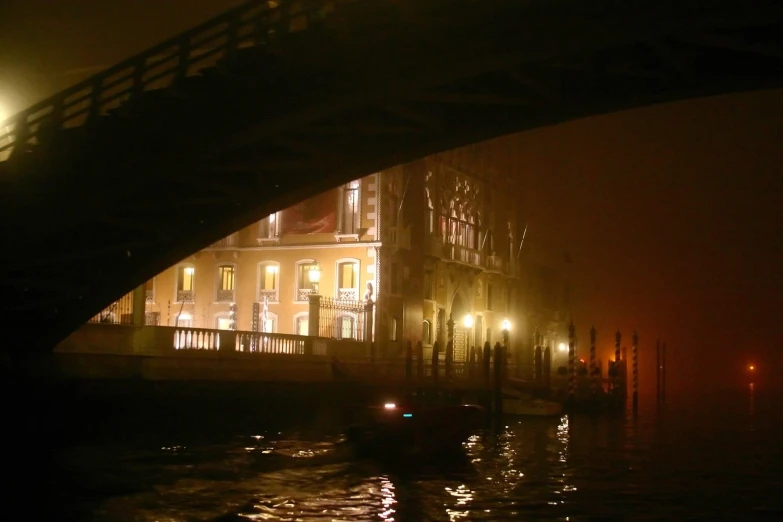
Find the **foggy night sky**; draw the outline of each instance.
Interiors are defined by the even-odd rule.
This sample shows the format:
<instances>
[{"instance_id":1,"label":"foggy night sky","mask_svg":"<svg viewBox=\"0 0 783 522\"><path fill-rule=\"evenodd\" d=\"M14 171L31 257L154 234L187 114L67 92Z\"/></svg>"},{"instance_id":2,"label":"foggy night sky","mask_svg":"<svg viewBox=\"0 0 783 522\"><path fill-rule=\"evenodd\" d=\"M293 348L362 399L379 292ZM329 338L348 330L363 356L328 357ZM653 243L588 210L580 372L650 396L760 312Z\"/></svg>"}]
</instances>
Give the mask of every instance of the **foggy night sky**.
<instances>
[{"instance_id":1,"label":"foggy night sky","mask_svg":"<svg viewBox=\"0 0 783 522\"><path fill-rule=\"evenodd\" d=\"M783 90L741 94L669 104L586 119L505 138L498 146L498 161L518 176L523 212L530 226L527 240L570 252L573 313L580 337L585 340L591 323L597 327L603 357L609 350L615 328L620 327L630 350L630 332L637 327L641 340L644 386L650 385L655 338L669 341L670 387L684 386L715 374L740 379L746 363L754 360L762 371L783 365L783 277L779 271L783 263L783 181ZM225 0L69 0L5 0L0 21L0 106L9 114L241 2ZM513 149L514 158L502 156Z\"/></svg>"}]
</instances>

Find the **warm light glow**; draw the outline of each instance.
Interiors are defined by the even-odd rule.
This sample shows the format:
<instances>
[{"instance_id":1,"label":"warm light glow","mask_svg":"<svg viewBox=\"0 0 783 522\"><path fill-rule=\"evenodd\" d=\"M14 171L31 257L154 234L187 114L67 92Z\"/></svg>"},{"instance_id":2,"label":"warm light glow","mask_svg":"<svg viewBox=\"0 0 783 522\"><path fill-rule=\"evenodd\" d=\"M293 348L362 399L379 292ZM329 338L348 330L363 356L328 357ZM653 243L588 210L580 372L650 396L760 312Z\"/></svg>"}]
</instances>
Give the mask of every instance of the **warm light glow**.
<instances>
[{"instance_id":1,"label":"warm light glow","mask_svg":"<svg viewBox=\"0 0 783 522\"><path fill-rule=\"evenodd\" d=\"M321 271L320 267L316 261L310 267L308 274L311 283L318 283L320 280Z\"/></svg>"},{"instance_id":2,"label":"warm light glow","mask_svg":"<svg viewBox=\"0 0 783 522\"><path fill-rule=\"evenodd\" d=\"M755 370L755 366L753 365L749 365L749 367L748 367L750 371L754 371Z\"/></svg>"},{"instance_id":3,"label":"warm light glow","mask_svg":"<svg viewBox=\"0 0 783 522\"><path fill-rule=\"evenodd\" d=\"M466 329L467 328L472 328L474 324L474 320L471 314L466 314L463 319L463 323Z\"/></svg>"},{"instance_id":4,"label":"warm light glow","mask_svg":"<svg viewBox=\"0 0 783 522\"><path fill-rule=\"evenodd\" d=\"M385 409L394 409L396 408L396 404L394 403L386 403L384 406Z\"/></svg>"},{"instance_id":5,"label":"warm light glow","mask_svg":"<svg viewBox=\"0 0 783 522\"><path fill-rule=\"evenodd\" d=\"M559 351L563 352L567 350L567 345L564 343L560 343L559 346Z\"/></svg>"},{"instance_id":6,"label":"warm light glow","mask_svg":"<svg viewBox=\"0 0 783 522\"><path fill-rule=\"evenodd\" d=\"M502 330L506 331L510 331L511 329L511 324L509 320L508 319L504 319L502 322Z\"/></svg>"},{"instance_id":7,"label":"warm light glow","mask_svg":"<svg viewBox=\"0 0 783 522\"><path fill-rule=\"evenodd\" d=\"M266 267L266 271L271 274L275 274L278 272L279 268L277 265L267 265Z\"/></svg>"},{"instance_id":8,"label":"warm light glow","mask_svg":"<svg viewBox=\"0 0 783 522\"><path fill-rule=\"evenodd\" d=\"M187 267L185 268L184 269L184 273L190 276L194 274L194 268L192 267Z\"/></svg>"}]
</instances>

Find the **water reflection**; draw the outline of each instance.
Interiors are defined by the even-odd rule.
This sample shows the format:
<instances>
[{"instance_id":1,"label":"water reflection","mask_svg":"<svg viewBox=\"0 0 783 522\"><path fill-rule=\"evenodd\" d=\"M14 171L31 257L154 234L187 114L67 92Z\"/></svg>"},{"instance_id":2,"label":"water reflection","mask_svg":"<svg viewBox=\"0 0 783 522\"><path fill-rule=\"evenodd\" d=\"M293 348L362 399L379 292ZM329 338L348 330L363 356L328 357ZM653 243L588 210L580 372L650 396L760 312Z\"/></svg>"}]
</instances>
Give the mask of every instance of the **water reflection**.
<instances>
[{"instance_id":1,"label":"water reflection","mask_svg":"<svg viewBox=\"0 0 783 522\"><path fill-rule=\"evenodd\" d=\"M265 432L219 441L169 440L147 446L75 448L61 462L58 495L64 521L68 510L85 510L75 520L122 521L373 520L395 521L518 520L574 520L629 519L639 520L726 517L741 514L739 519L750 520L759 506L774 505L778 497L765 495L767 481L782 460L780 447L770 446L774 432L755 409L762 406L751 387L734 403L738 407L713 419L703 408L698 422L692 422L694 411L667 413L668 438L657 438L655 417L601 419L586 417L514 420L497 431L481 432L465 443L466 460L435 466L387 469L373 462L355 462L340 457L334 444L340 437L325 437L296 432ZM746 421L718 429L731 414ZM76 506L74 499L95 499ZM780 478L768 481L781 487ZM756 427L751 437L748 425Z\"/></svg>"}]
</instances>

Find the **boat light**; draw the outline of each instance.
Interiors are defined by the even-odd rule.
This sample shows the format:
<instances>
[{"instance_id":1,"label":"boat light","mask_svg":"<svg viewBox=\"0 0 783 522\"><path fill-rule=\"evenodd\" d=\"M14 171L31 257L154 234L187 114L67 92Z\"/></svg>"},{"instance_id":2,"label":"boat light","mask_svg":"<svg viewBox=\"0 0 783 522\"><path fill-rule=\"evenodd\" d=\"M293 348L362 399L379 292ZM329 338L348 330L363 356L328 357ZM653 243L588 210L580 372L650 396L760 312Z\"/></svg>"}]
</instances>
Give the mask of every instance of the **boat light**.
<instances>
[{"instance_id":1,"label":"boat light","mask_svg":"<svg viewBox=\"0 0 783 522\"><path fill-rule=\"evenodd\" d=\"M404 412L403 417L408 418L412 418L413 416L413 414L411 413L405 413Z\"/></svg>"},{"instance_id":2,"label":"boat light","mask_svg":"<svg viewBox=\"0 0 783 522\"><path fill-rule=\"evenodd\" d=\"M394 409L396 408L396 404L394 403L386 403L384 406L385 409Z\"/></svg>"}]
</instances>

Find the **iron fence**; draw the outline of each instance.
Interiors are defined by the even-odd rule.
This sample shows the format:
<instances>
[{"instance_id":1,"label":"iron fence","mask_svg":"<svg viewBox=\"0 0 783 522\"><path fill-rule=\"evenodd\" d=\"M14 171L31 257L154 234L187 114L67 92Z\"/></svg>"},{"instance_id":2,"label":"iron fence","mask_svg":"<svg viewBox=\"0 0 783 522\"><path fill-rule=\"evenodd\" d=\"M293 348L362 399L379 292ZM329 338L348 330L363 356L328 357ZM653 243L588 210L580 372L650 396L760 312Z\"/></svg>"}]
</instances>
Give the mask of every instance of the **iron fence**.
<instances>
[{"instance_id":1,"label":"iron fence","mask_svg":"<svg viewBox=\"0 0 783 522\"><path fill-rule=\"evenodd\" d=\"M366 341L372 341L372 317L374 305L371 301L359 301L343 300L321 297L319 313L319 337L347 340Z\"/></svg>"}]
</instances>

